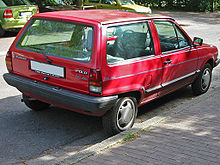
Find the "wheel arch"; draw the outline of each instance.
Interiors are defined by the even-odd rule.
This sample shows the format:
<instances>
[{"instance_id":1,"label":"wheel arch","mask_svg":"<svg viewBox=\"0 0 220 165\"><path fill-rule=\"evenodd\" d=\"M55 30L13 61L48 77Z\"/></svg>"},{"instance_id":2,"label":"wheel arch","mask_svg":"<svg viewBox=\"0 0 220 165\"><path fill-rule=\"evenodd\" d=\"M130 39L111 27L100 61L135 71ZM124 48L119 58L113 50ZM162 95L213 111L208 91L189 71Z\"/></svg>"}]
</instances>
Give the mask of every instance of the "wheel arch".
<instances>
[{"instance_id":1,"label":"wheel arch","mask_svg":"<svg viewBox=\"0 0 220 165\"><path fill-rule=\"evenodd\" d=\"M209 63L213 69L214 65L214 61L213 58L211 58L207 61L206 62L203 66L207 63Z\"/></svg>"},{"instance_id":2,"label":"wheel arch","mask_svg":"<svg viewBox=\"0 0 220 165\"><path fill-rule=\"evenodd\" d=\"M128 92L120 94L119 93L119 98L124 97L135 97L137 101L137 105L138 104L141 102L143 94L141 91L130 91L132 92Z\"/></svg>"}]
</instances>

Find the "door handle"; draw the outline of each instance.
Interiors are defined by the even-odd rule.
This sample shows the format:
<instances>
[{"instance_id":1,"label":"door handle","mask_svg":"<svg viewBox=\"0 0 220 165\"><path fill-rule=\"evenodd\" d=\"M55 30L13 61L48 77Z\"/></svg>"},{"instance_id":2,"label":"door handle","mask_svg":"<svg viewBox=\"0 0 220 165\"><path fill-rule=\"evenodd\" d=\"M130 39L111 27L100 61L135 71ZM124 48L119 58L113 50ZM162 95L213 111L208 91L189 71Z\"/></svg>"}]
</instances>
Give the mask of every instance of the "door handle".
<instances>
[{"instance_id":1,"label":"door handle","mask_svg":"<svg viewBox=\"0 0 220 165\"><path fill-rule=\"evenodd\" d=\"M173 63L172 62L172 60L166 60L168 61L164 61L165 66L167 64Z\"/></svg>"}]
</instances>

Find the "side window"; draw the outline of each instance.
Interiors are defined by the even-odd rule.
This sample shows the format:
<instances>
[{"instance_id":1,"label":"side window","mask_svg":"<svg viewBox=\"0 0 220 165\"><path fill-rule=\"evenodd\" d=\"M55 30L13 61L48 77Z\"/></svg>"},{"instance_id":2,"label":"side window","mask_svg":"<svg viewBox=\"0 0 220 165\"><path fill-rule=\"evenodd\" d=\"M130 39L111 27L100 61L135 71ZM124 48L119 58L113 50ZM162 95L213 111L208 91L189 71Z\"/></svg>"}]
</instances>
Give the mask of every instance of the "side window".
<instances>
[{"instance_id":1,"label":"side window","mask_svg":"<svg viewBox=\"0 0 220 165\"><path fill-rule=\"evenodd\" d=\"M138 23L126 25L110 27L107 30L107 46L106 50L107 56L107 62L110 64L116 63L122 61L129 59L140 57L151 56L149 55L154 55L154 49L153 42L150 29L148 23L146 22L142 22L144 23Z\"/></svg>"},{"instance_id":2,"label":"side window","mask_svg":"<svg viewBox=\"0 0 220 165\"><path fill-rule=\"evenodd\" d=\"M155 26L157 30L160 42L161 47L161 51L164 52L171 51L177 49L183 48L189 46L189 42L188 40L180 29L174 24L170 22L166 21L155 21Z\"/></svg>"},{"instance_id":3,"label":"side window","mask_svg":"<svg viewBox=\"0 0 220 165\"><path fill-rule=\"evenodd\" d=\"M184 36L186 35L180 30L182 29L180 29L176 26L175 25L176 29L178 38L179 48L183 48L191 45L188 43L190 42L188 38L189 37Z\"/></svg>"},{"instance_id":4,"label":"side window","mask_svg":"<svg viewBox=\"0 0 220 165\"><path fill-rule=\"evenodd\" d=\"M102 0L101 3L103 4L107 4L111 5L116 4L116 1L114 0Z\"/></svg>"},{"instance_id":5,"label":"side window","mask_svg":"<svg viewBox=\"0 0 220 165\"><path fill-rule=\"evenodd\" d=\"M91 3L99 3L99 0L87 0Z\"/></svg>"},{"instance_id":6,"label":"side window","mask_svg":"<svg viewBox=\"0 0 220 165\"><path fill-rule=\"evenodd\" d=\"M163 21L164 22L156 21L155 22L155 26L157 30L160 42L161 47L161 51L164 52L173 50L178 49L178 42L175 30L173 24L171 22L167 22Z\"/></svg>"}]
</instances>

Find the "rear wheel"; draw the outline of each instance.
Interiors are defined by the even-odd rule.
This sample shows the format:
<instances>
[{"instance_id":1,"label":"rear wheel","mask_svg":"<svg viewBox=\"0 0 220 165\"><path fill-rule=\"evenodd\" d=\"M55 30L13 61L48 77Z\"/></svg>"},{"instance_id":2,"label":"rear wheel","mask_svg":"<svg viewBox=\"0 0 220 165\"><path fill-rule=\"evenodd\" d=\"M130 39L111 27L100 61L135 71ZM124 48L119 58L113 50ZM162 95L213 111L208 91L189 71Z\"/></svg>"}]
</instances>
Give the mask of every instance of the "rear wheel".
<instances>
[{"instance_id":1,"label":"rear wheel","mask_svg":"<svg viewBox=\"0 0 220 165\"><path fill-rule=\"evenodd\" d=\"M50 104L34 99L24 94L22 94L23 102L24 102L26 106L35 111L38 111L46 109L50 106Z\"/></svg>"},{"instance_id":2,"label":"rear wheel","mask_svg":"<svg viewBox=\"0 0 220 165\"><path fill-rule=\"evenodd\" d=\"M0 37L2 37L5 33L5 31L3 29L1 25L0 26Z\"/></svg>"},{"instance_id":3,"label":"rear wheel","mask_svg":"<svg viewBox=\"0 0 220 165\"><path fill-rule=\"evenodd\" d=\"M109 135L113 135L119 133L128 129L132 127L136 118L137 114L137 102L135 98L131 97L121 97L123 98L119 98L113 108L106 113L102 118L103 125L105 132Z\"/></svg>"},{"instance_id":4,"label":"rear wheel","mask_svg":"<svg viewBox=\"0 0 220 165\"><path fill-rule=\"evenodd\" d=\"M212 75L212 68L210 64L208 63L206 63L200 73L196 80L193 82L192 87L193 93L196 95L200 95L208 91L209 88L211 83Z\"/></svg>"}]
</instances>

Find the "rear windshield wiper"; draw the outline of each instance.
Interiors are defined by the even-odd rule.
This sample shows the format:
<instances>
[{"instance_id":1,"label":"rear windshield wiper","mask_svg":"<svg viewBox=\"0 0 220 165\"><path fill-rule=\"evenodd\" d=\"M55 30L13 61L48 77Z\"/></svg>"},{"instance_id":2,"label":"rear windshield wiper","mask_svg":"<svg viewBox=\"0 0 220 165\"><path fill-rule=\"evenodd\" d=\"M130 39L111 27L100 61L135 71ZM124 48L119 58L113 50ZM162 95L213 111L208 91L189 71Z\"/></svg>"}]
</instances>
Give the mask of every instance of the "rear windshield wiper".
<instances>
[{"instance_id":1,"label":"rear windshield wiper","mask_svg":"<svg viewBox=\"0 0 220 165\"><path fill-rule=\"evenodd\" d=\"M28 47L36 50L40 50L40 53L43 54L47 62L50 64L53 62L49 59L48 58L45 52L44 54L42 51L44 49L32 46L28 46Z\"/></svg>"}]
</instances>

